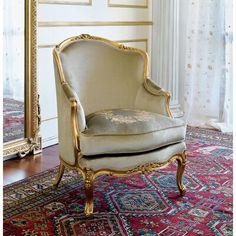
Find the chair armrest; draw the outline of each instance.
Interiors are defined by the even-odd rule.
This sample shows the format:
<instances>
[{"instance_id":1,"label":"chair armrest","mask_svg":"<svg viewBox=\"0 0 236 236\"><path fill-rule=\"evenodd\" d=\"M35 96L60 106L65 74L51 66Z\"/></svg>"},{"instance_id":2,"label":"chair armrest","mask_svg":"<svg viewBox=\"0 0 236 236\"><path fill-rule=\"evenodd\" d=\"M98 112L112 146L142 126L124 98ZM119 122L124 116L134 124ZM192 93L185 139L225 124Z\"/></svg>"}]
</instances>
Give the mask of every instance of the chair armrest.
<instances>
[{"instance_id":1,"label":"chair armrest","mask_svg":"<svg viewBox=\"0 0 236 236\"><path fill-rule=\"evenodd\" d=\"M55 80L57 93L57 100L58 122L58 136L60 145L59 146L59 154L61 159L67 163L71 165L76 165L78 162L79 155L80 150L79 133L84 131L86 126L86 122L83 108L76 93L63 78L64 78L64 74L63 74L58 54L54 51L54 66Z\"/></svg>"},{"instance_id":2,"label":"chair armrest","mask_svg":"<svg viewBox=\"0 0 236 236\"><path fill-rule=\"evenodd\" d=\"M77 95L73 89L67 84L69 83L65 83L65 82L61 84L63 89L63 91L65 94L67 98L67 99L72 101L77 100Z\"/></svg>"},{"instance_id":3,"label":"chair armrest","mask_svg":"<svg viewBox=\"0 0 236 236\"><path fill-rule=\"evenodd\" d=\"M65 94L67 98L70 102L72 104L74 104L75 103L77 107L77 112L76 117L75 117L78 122L77 123L78 130L79 132L83 132L85 130L86 126L86 121L85 117L84 110L75 91L70 87L68 83L62 83L62 87Z\"/></svg>"},{"instance_id":4,"label":"chair armrest","mask_svg":"<svg viewBox=\"0 0 236 236\"><path fill-rule=\"evenodd\" d=\"M147 78L144 82L144 84L143 84L146 90L153 95L159 96L163 96L170 97L170 93L166 91L162 88L158 86L155 82Z\"/></svg>"},{"instance_id":5,"label":"chair armrest","mask_svg":"<svg viewBox=\"0 0 236 236\"><path fill-rule=\"evenodd\" d=\"M79 157L78 154L80 151L79 133L83 131L86 125L85 120L83 109L76 94L70 87L67 83L62 83L56 79L57 94L58 120L58 134L60 146L59 144L59 150L60 158L67 163L71 165L76 165Z\"/></svg>"},{"instance_id":6,"label":"chair armrest","mask_svg":"<svg viewBox=\"0 0 236 236\"><path fill-rule=\"evenodd\" d=\"M152 112L156 112L163 115L170 117L172 117L172 115L169 107L170 101L170 97L171 97L170 93L166 91L162 88L160 87L151 80L147 78L144 82L142 87L139 90L136 99L136 108L141 109L147 110Z\"/></svg>"}]
</instances>

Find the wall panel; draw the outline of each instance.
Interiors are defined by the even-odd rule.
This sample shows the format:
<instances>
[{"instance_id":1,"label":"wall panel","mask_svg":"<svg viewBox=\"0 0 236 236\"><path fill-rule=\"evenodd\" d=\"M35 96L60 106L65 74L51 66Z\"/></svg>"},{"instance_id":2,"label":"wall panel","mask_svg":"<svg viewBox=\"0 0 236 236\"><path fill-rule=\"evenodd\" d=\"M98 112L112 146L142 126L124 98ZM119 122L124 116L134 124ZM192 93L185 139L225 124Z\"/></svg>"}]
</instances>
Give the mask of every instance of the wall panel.
<instances>
[{"instance_id":1,"label":"wall panel","mask_svg":"<svg viewBox=\"0 0 236 236\"><path fill-rule=\"evenodd\" d=\"M55 89L54 75L53 68L53 64L52 49L50 48L46 48L42 50L39 50L38 55L39 61L38 66L39 88L41 107L41 112L42 120L47 119L54 116L57 112L56 104Z\"/></svg>"},{"instance_id":2,"label":"wall panel","mask_svg":"<svg viewBox=\"0 0 236 236\"><path fill-rule=\"evenodd\" d=\"M41 129L41 133L44 147L58 143L56 98L53 65L52 54L52 50L54 46L66 38L84 33L107 38L124 44L128 46L141 48L151 54L152 42L152 0L133 0L131 1L117 0L39 0L38 13L38 75L42 122Z\"/></svg>"},{"instance_id":3,"label":"wall panel","mask_svg":"<svg viewBox=\"0 0 236 236\"><path fill-rule=\"evenodd\" d=\"M43 139L43 148L49 146L53 145L57 143L58 143L58 134L57 123L57 119L50 119L52 120L47 120L42 123L41 128L41 135Z\"/></svg>"},{"instance_id":4,"label":"wall panel","mask_svg":"<svg viewBox=\"0 0 236 236\"><path fill-rule=\"evenodd\" d=\"M39 4L38 11L38 16L39 22L45 22L43 21L50 22L63 21L67 22L80 21L82 22L97 21L152 21L152 5L150 0L148 8L114 7L108 7L107 0L93 0L91 5L86 6L84 5L59 4Z\"/></svg>"},{"instance_id":5,"label":"wall panel","mask_svg":"<svg viewBox=\"0 0 236 236\"><path fill-rule=\"evenodd\" d=\"M150 26L98 26L94 26L92 27L39 27L38 32L39 35L38 40L39 47L50 44L55 45L59 43L63 40L69 37L81 34L90 34L102 37L108 38L115 41L129 40L133 40L148 39L148 48L151 49L151 43L152 27Z\"/></svg>"}]
</instances>

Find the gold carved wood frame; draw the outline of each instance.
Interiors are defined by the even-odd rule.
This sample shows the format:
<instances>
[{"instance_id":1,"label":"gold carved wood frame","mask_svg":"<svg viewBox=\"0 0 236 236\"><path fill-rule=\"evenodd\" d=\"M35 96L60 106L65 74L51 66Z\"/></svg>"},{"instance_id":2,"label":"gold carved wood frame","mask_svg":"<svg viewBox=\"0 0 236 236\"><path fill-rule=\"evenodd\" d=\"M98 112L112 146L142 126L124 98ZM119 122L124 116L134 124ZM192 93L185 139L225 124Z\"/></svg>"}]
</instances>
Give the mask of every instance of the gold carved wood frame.
<instances>
[{"instance_id":1,"label":"gold carved wood frame","mask_svg":"<svg viewBox=\"0 0 236 236\"><path fill-rule=\"evenodd\" d=\"M23 157L32 151L35 154L41 151L41 138L39 135L40 115L39 100L37 88L37 0L25 0L25 79L24 77L25 85L25 126L24 139L14 141L4 144L3 150L4 160L9 158L7 156L16 155Z\"/></svg>"}]
</instances>

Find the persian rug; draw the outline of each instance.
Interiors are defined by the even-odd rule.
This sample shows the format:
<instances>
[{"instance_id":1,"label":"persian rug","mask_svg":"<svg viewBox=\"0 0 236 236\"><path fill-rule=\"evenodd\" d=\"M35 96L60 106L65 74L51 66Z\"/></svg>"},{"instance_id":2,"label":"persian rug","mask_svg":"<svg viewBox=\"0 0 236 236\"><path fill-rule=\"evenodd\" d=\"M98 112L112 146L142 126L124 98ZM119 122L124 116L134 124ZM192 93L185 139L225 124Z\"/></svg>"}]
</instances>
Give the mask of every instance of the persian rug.
<instances>
[{"instance_id":1,"label":"persian rug","mask_svg":"<svg viewBox=\"0 0 236 236\"><path fill-rule=\"evenodd\" d=\"M3 101L3 143L8 142L14 140L19 139L24 137L24 103L10 98L4 98Z\"/></svg>"},{"instance_id":2,"label":"persian rug","mask_svg":"<svg viewBox=\"0 0 236 236\"><path fill-rule=\"evenodd\" d=\"M136 175L121 178L108 176L102 176L96 180L94 193L95 209L94 217L85 219L83 212L85 198L83 188L82 178L73 171L66 172L57 190L52 189L51 181L57 172L57 168L53 169L19 182L4 187L4 236L16 236L20 235L29 236L74 236L117 236L121 235L152 236L215 235L233 235L232 224L233 211L232 206L232 135L220 133L216 131L189 127L187 134L188 161L184 177L184 182L188 190L184 197L179 197L175 176L176 168L175 163L166 168L153 172L148 175Z\"/></svg>"}]
</instances>

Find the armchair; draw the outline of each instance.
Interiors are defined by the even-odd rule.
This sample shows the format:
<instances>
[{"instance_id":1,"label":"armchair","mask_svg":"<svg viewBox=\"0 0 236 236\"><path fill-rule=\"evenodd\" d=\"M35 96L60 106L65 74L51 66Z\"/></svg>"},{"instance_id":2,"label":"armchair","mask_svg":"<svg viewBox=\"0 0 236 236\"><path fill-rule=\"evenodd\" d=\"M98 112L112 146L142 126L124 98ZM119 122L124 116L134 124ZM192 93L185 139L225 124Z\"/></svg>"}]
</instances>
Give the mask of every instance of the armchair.
<instances>
[{"instance_id":1,"label":"armchair","mask_svg":"<svg viewBox=\"0 0 236 236\"><path fill-rule=\"evenodd\" d=\"M56 82L58 117L59 143L60 166L59 171L53 183L55 187L60 183L65 167L77 170L83 176L86 196L85 207L85 213L88 217L93 214L93 184L96 177L103 174L118 176L130 175L136 173L146 173L155 169L163 167L176 160L178 164L177 171L177 185L182 196L186 191L182 178L186 162L185 147L185 137L186 127L183 121L173 119L169 108L170 94L158 86L148 78L148 58L146 53L139 49L131 48L103 38L83 34L78 36L67 39L55 47L53 53Z\"/></svg>"}]
</instances>

